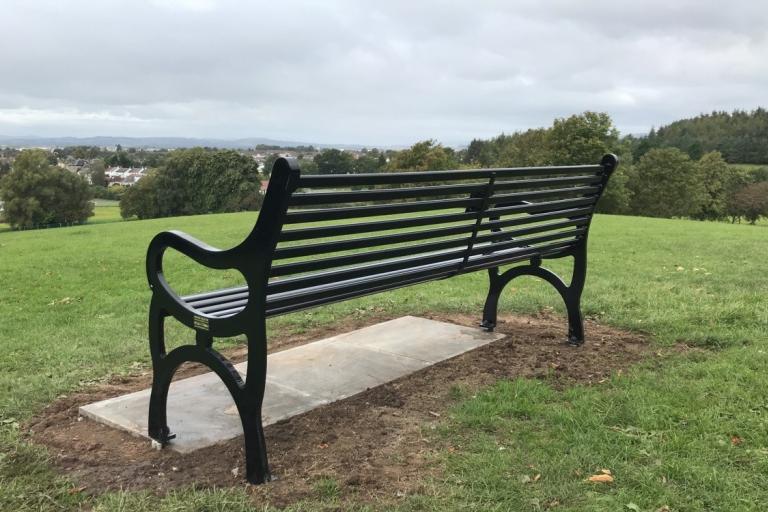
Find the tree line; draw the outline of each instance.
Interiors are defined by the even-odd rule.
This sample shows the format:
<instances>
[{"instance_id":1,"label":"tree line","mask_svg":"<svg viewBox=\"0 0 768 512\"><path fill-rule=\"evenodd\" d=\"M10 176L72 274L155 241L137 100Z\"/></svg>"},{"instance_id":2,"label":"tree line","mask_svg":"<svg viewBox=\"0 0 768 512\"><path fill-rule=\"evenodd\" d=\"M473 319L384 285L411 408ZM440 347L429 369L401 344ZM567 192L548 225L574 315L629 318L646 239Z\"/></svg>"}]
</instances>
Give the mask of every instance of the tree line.
<instances>
[{"instance_id":1,"label":"tree line","mask_svg":"<svg viewBox=\"0 0 768 512\"><path fill-rule=\"evenodd\" d=\"M706 152L718 151L728 163L757 164L768 164L768 112L763 107L750 111L736 110L731 113L723 111L715 111L688 119L679 120L657 129L652 128L647 136L633 139L633 151L637 159L653 148L675 147L686 153L694 160L701 158Z\"/></svg>"},{"instance_id":2,"label":"tree line","mask_svg":"<svg viewBox=\"0 0 768 512\"><path fill-rule=\"evenodd\" d=\"M652 132L645 138L621 136L607 113L588 112L554 120L551 126L474 140L464 149L456 150L432 140L421 141L403 150L364 150L354 153L337 149L325 149L310 157L298 152L302 173L336 174L439 170L463 168L536 166L598 163L603 153L618 153L621 162L598 206L598 211L605 213L665 217L756 222L762 216L768 217L768 166L735 166L717 147L714 139L702 138L699 146L672 146L672 134L680 132L687 121L693 126L710 126L714 119L742 127L765 118L765 110L759 109L751 113L718 113L676 123ZM259 209L261 204L260 181L267 178L278 153L269 154L261 170L254 159L237 151L197 148L158 152L117 151L104 155L94 148L76 147L52 154L41 150L18 151L12 167L0 168L5 175L0 182L0 198L5 204L5 218L15 227L61 222L82 222L92 213L91 198L95 191L97 196L119 195L123 218L148 218ZM134 186L116 191L99 186L90 189L78 175L54 167L57 158L69 156L88 158L96 155L94 181L107 164L121 161L123 154L145 162L144 157L156 158L154 169ZM768 148L768 137L757 127L753 135Z\"/></svg>"}]
</instances>

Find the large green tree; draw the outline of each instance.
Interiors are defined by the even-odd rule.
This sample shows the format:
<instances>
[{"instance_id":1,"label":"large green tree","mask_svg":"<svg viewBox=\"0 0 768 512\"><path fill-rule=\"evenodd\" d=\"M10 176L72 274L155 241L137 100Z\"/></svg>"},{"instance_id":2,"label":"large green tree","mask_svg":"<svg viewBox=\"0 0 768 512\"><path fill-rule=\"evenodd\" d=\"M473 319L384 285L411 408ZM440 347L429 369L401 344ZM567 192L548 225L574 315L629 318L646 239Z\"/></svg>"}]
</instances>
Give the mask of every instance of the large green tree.
<instances>
[{"instance_id":1,"label":"large green tree","mask_svg":"<svg viewBox=\"0 0 768 512\"><path fill-rule=\"evenodd\" d=\"M260 180L257 163L251 158L232 150L208 150L200 148L173 151L154 177L145 182L146 177L139 181L139 187L122 198L127 204L121 208L125 217L136 215L143 218L239 211L256 209L261 205Z\"/></svg>"},{"instance_id":2,"label":"large green tree","mask_svg":"<svg viewBox=\"0 0 768 512\"><path fill-rule=\"evenodd\" d=\"M400 170L423 171L454 169L459 165L454 151L450 148L445 147L433 140L427 140L416 143L408 149L395 152L392 156L388 165L388 170Z\"/></svg>"},{"instance_id":3,"label":"large green tree","mask_svg":"<svg viewBox=\"0 0 768 512\"><path fill-rule=\"evenodd\" d=\"M768 181L765 182L753 183L746 186L736 192L731 199L731 210L735 216L743 217L753 225L761 217L768 217Z\"/></svg>"},{"instance_id":4,"label":"large green tree","mask_svg":"<svg viewBox=\"0 0 768 512\"><path fill-rule=\"evenodd\" d=\"M81 223L93 214L92 196L87 182L81 177L73 173L51 165L48 152L40 150L24 150L14 162L13 168L0 182L0 198L4 203L4 215L7 222L14 228L26 228L47 225Z\"/></svg>"},{"instance_id":5,"label":"large green tree","mask_svg":"<svg viewBox=\"0 0 768 512\"><path fill-rule=\"evenodd\" d=\"M326 149L316 155L313 160L317 167L318 174L345 174L352 173L354 169L354 159L350 153L336 149Z\"/></svg>"},{"instance_id":6,"label":"large green tree","mask_svg":"<svg viewBox=\"0 0 768 512\"><path fill-rule=\"evenodd\" d=\"M688 217L698 215L708 195L702 179L699 166L685 153L675 148L664 148L649 150L632 168L628 184L631 194L631 210L633 214L655 217Z\"/></svg>"},{"instance_id":7,"label":"large green tree","mask_svg":"<svg viewBox=\"0 0 768 512\"><path fill-rule=\"evenodd\" d=\"M699 219L704 220L720 220L726 218L726 205L728 197L727 183L731 169L725 161L720 152L714 151L703 154L697 163L699 169L699 173L706 191L700 210L695 216Z\"/></svg>"},{"instance_id":8,"label":"large green tree","mask_svg":"<svg viewBox=\"0 0 768 512\"><path fill-rule=\"evenodd\" d=\"M556 165L587 164L596 164L604 154L614 151L618 143L618 132L608 114L587 111L581 114L555 120L553 126L549 131L547 144L549 156L549 163Z\"/></svg>"},{"instance_id":9,"label":"large green tree","mask_svg":"<svg viewBox=\"0 0 768 512\"><path fill-rule=\"evenodd\" d=\"M90 169L91 183L96 186L100 186L102 187L106 186L105 167L105 163L103 159L98 158L91 161L90 165Z\"/></svg>"}]
</instances>

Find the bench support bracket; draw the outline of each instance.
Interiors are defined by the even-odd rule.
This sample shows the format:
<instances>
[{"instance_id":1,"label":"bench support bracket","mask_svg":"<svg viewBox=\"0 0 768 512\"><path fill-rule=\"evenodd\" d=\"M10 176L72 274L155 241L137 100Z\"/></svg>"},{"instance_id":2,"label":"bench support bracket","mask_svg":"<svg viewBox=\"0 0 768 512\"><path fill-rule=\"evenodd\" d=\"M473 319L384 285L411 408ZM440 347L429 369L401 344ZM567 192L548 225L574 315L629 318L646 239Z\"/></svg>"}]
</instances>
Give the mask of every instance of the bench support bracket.
<instances>
[{"instance_id":1,"label":"bench support bracket","mask_svg":"<svg viewBox=\"0 0 768 512\"><path fill-rule=\"evenodd\" d=\"M493 331L496 326L498 309L498 303L501 293L508 283L517 277L527 275L538 277L550 283L560 294L566 306L569 327L567 343L575 347L584 343L584 337L583 318L580 307L580 301L586 278L586 239L573 251L574 265L572 277L568 285L555 273L540 266L540 260L532 261L530 265L516 266L500 274L498 267L489 269L490 288L483 311L483 319L480 326L487 331Z\"/></svg>"},{"instance_id":2,"label":"bench support bracket","mask_svg":"<svg viewBox=\"0 0 768 512\"><path fill-rule=\"evenodd\" d=\"M211 347L212 337L207 333L197 333L197 343L180 346L166 353L164 334L164 321L167 315L154 302L150 308L149 331L150 349L153 362L153 381L149 406L148 435L162 446L167 445L175 436L169 429L167 419L167 404L169 389L175 372L184 362L196 362L204 365L216 373L228 389L236 405L243 426L246 464L246 475L249 482L256 484L264 483L271 480L268 464L261 412L264 393L266 372L266 335L264 322L254 322L247 334L249 349L249 362L245 382L229 360Z\"/></svg>"}]
</instances>

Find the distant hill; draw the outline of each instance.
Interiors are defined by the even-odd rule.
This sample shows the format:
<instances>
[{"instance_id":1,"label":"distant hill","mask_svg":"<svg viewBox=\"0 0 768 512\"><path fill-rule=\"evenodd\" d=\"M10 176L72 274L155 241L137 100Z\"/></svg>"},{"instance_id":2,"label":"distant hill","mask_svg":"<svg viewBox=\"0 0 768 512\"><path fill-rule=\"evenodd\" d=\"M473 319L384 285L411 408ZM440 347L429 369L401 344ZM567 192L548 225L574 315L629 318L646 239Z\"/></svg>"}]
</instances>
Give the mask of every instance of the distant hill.
<instances>
[{"instance_id":1,"label":"distant hill","mask_svg":"<svg viewBox=\"0 0 768 512\"><path fill-rule=\"evenodd\" d=\"M243 149L252 148L260 145L284 147L313 146L319 148L360 149L366 146L351 144L322 144L264 138L259 137L235 139L218 139L175 137L131 137L109 136L81 137L49 137L27 136L8 136L0 135L0 146L17 147L53 147L86 146L111 147L117 146L139 148L164 148L171 149L195 147L199 146L235 149Z\"/></svg>"},{"instance_id":2,"label":"distant hill","mask_svg":"<svg viewBox=\"0 0 768 512\"><path fill-rule=\"evenodd\" d=\"M697 159L704 153L711 151L720 151L725 160L731 163L754 164L768 164L768 111L763 108L758 108L753 111L715 112L700 115L693 118L679 120L651 131L648 135L639 139L634 157L639 157L650 149L660 147L675 147L688 153L692 158Z\"/></svg>"}]
</instances>

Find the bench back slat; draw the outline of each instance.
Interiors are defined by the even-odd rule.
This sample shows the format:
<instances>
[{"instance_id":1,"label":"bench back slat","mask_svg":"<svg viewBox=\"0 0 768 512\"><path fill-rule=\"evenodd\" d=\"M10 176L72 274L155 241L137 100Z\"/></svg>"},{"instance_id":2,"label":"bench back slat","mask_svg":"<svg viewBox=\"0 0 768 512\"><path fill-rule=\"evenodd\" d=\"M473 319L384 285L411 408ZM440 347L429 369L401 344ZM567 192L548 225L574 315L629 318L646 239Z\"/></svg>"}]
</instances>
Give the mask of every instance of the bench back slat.
<instances>
[{"instance_id":1,"label":"bench back slat","mask_svg":"<svg viewBox=\"0 0 768 512\"><path fill-rule=\"evenodd\" d=\"M522 178L534 176L582 174L602 171L602 165L578 165L576 166L558 166L519 168L490 168L466 170L403 172L362 174L305 175L301 177L301 186L308 188L338 188L352 186L388 185L408 183L442 182L460 180L488 180L492 175L498 179L509 178Z\"/></svg>"},{"instance_id":2,"label":"bench back slat","mask_svg":"<svg viewBox=\"0 0 768 512\"><path fill-rule=\"evenodd\" d=\"M270 316L475 270L535 257L566 254L585 236L606 178L604 165L340 175L298 175L286 192L286 211L281 218L268 275L266 311ZM214 297L201 297L200 307L210 315L228 315L248 299L237 295L228 304Z\"/></svg>"},{"instance_id":3,"label":"bench back slat","mask_svg":"<svg viewBox=\"0 0 768 512\"><path fill-rule=\"evenodd\" d=\"M332 220L340 220L352 218L411 213L441 210L451 208L478 208L482 203L482 198L477 198L466 197L458 199L445 199L367 206L343 207L288 212L284 220L285 224L320 222Z\"/></svg>"}]
</instances>

